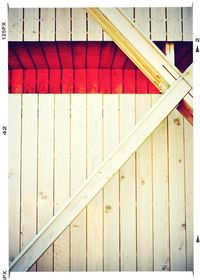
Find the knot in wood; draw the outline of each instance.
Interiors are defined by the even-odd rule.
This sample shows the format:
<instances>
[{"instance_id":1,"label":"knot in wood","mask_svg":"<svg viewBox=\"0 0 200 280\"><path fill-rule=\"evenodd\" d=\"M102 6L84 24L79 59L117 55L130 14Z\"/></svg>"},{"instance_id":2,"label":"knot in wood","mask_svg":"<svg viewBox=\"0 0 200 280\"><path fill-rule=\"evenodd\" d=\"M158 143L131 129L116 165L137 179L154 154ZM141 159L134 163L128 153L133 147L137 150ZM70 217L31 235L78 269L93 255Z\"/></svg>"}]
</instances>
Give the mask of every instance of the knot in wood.
<instances>
[{"instance_id":1,"label":"knot in wood","mask_svg":"<svg viewBox=\"0 0 200 280\"><path fill-rule=\"evenodd\" d=\"M111 207L110 205L106 205L105 208L105 212L108 213L110 212L112 208Z\"/></svg>"}]
</instances>

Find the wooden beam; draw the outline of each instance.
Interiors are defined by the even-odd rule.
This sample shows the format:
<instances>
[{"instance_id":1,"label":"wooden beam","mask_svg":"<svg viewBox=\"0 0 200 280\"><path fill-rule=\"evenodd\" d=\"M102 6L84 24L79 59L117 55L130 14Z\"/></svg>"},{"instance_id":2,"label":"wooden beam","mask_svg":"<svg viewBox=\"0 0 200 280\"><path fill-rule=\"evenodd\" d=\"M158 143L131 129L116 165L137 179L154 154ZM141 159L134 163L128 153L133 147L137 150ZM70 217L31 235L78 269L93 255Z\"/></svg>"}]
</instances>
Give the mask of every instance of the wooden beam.
<instances>
[{"instance_id":1,"label":"wooden beam","mask_svg":"<svg viewBox=\"0 0 200 280\"><path fill-rule=\"evenodd\" d=\"M138 29L134 23L130 21L124 14L122 10L117 8L86 8L86 10L101 26L109 35L113 40L121 49L131 60L152 82L162 93L168 88L181 76L181 72L174 66L152 41L145 37L142 32ZM177 108L190 122L193 116L192 108L188 106L187 100L184 100L181 107Z\"/></svg>"},{"instance_id":2,"label":"wooden beam","mask_svg":"<svg viewBox=\"0 0 200 280\"><path fill-rule=\"evenodd\" d=\"M59 236L65 229L96 195L113 176L119 169L163 120L177 105L191 89L191 87L186 80L187 78L192 76L192 70L190 66L186 71L183 76L178 78L177 80L155 104L147 113L144 117L135 127L130 133L105 160L102 164L73 195L64 206L41 230L33 239L10 264L10 271L27 271L35 262L49 247Z\"/></svg>"}]
</instances>

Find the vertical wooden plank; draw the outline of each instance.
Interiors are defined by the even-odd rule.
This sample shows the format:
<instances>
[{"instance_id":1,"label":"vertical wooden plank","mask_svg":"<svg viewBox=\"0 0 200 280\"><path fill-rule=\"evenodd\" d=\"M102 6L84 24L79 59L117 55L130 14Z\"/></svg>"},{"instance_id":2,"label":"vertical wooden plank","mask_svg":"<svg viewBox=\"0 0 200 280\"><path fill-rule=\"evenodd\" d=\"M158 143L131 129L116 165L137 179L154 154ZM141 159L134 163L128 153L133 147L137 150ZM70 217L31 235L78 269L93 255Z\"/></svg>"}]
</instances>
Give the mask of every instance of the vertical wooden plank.
<instances>
[{"instance_id":1,"label":"vertical wooden plank","mask_svg":"<svg viewBox=\"0 0 200 280\"><path fill-rule=\"evenodd\" d=\"M182 271L186 270L186 256L185 252L186 248L185 239L185 229L186 225L185 216L185 201L184 162L183 132L183 118L178 111L173 111L168 118L169 156L169 190L170 212L170 253L171 271Z\"/></svg>"},{"instance_id":2,"label":"vertical wooden plank","mask_svg":"<svg viewBox=\"0 0 200 280\"><path fill-rule=\"evenodd\" d=\"M56 8L56 41L70 41L70 8Z\"/></svg>"},{"instance_id":3,"label":"vertical wooden plank","mask_svg":"<svg viewBox=\"0 0 200 280\"><path fill-rule=\"evenodd\" d=\"M104 188L104 271L119 271L119 173L118 171ZM119 124L118 101L118 95L104 95L104 116L103 125L104 129L103 136L104 158L111 153L118 143L119 139Z\"/></svg>"},{"instance_id":4,"label":"vertical wooden plank","mask_svg":"<svg viewBox=\"0 0 200 280\"><path fill-rule=\"evenodd\" d=\"M110 93L111 91L111 70L109 69L99 69L99 93Z\"/></svg>"},{"instance_id":5,"label":"vertical wooden plank","mask_svg":"<svg viewBox=\"0 0 200 280\"><path fill-rule=\"evenodd\" d=\"M111 72L111 79L112 83L111 88L111 93L122 93L123 91L123 70L121 69L112 69Z\"/></svg>"},{"instance_id":6,"label":"vertical wooden plank","mask_svg":"<svg viewBox=\"0 0 200 280\"><path fill-rule=\"evenodd\" d=\"M136 89L135 74L136 73L135 69L124 69L123 74L123 80L124 88L123 92L126 93L136 93Z\"/></svg>"},{"instance_id":7,"label":"vertical wooden plank","mask_svg":"<svg viewBox=\"0 0 200 280\"><path fill-rule=\"evenodd\" d=\"M98 23L88 14L88 41L101 41L102 39L103 30L102 29Z\"/></svg>"},{"instance_id":8,"label":"vertical wooden plank","mask_svg":"<svg viewBox=\"0 0 200 280\"><path fill-rule=\"evenodd\" d=\"M124 8L120 8L120 9L127 18L132 22L133 22L133 8L131 7L128 7Z\"/></svg>"},{"instance_id":9,"label":"vertical wooden plank","mask_svg":"<svg viewBox=\"0 0 200 280\"><path fill-rule=\"evenodd\" d=\"M81 95L75 94L71 96L71 195L73 195L76 191L86 179L86 94ZM73 222L71 225L71 271L86 271L86 209L84 209Z\"/></svg>"},{"instance_id":10,"label":"vertical wooden plank","mask_svg":"<svg viewBox=\"0 0 200 280\"><path fill-rule=\"evenodd\" d=\"M143 34L148 38L150 38L150 27L149 12L149 8L135 8L135 23L136 25Z\"/></svg>"},{"instance_id":11,"label":"vertical wooden plank","mask_svg":"<svg viewBox=\"0 0 200 280\"><path fill-rule=\"evenodd\" d=\"M14 93L23 93L23 70L21 69L13 69L12 72L11 88L11 92Z\"/></svg>"},{"instance_id":12,"label":"vertical wooden plank","mask_svg":"<svg viewBox=\"0 0 200 280\"><path fill-rule=\"evenodd\" d=\"M85 93L86 91L86 69L75 69L74 72L74 93Z\"/></svg>"},{"instance_id":13,"label":"vertical wooden plank","mask_svg":"<svg viewBox=\"0 0 200 280\"><path fill-rule=\"evenodd\" d=\"M183 41L193 41L193 8L191 7L185 7L181 8L183 9Z\"/></svg>"},{"instance_id":14,"label":"vertical wooden plank","mask_svg":"<svg viewBox=\"0 0 200 280\"><path fill-rule=\"evenodd\" d=\"M25 69L24 72L24 93L35 93L36 91L36 70L34 69Z\"/></svg>"},{"instance_id":15,"label":"vertical wooden plank","mask_svg":"<svg viewBox=\"0 0 200 280\"><path fill-rule=\"evenodd\" d=\"M157 128L152 135L152 145L153 177L153 224L154 246L153 250L154 254L154 271L169 271L170 267L169 261L169 214L168 207L169 209L168 200L168 147L167 124L167 118ZM160 97L159 95L152 95L152 104L156 103Z\"/></svg>"},{"instance_id":16,"label":"vertical wooden plank","mask_svg":"<svg viewBox=\"0 0 200 280\"><path fill-rule=\"evenodd\" d=\"M120 170L120 225L121 263L121 271L136 271L136 198L135 196L136 192L135 188L136 188L135 180L136 176L135 161L135 152L128 161L124 165ZM120 141L122 141L124 137L126 137L135 124L135 95L129 95L120 95Z\"/></svg>"},{"instance_id":17,"label":"vertical wooden plank","mask_svg":"<svg viewBox=\"0 0 200 280\"><path fill-rule=\"evenodd\" d=\"M49 70L47 69L38 69L37 72L37 93L48 93L49 91Z\"/></svg>"},{"instance_id":18,"label":"vertical wooden plank","mask_svg":"<svg viewBox=\"0 0 200 280\"><path fill-rule=\"evenodd\" d=\"M103 271L103 214L102 210L103 204L103 192L101 191L92 201L87 208L87 271ZM99 94L92 94L87 96L87 176L90 176L98 167L102 161L102 98L103 96Z\"/></svg>"},{"instance_id":19,"label":"vertical wooden plank","mask_svg":"<svg viewBox=\"0 0 200 280\"><path fill-rule=\"evenodd\" d=\"M99 77L99 73L98 69L88 69L86 70L87 82L87 93L98 93Z\"/></svg>"},{"instance_id":20,"label":"vertical wooden plank","mask_svg":"<svg viewBox=\"0 0 200 280\"><path fill-rule=\"evenodd\" d=\"M167 41L180 41L182 40L182 36L181 19L181 9L179 6L178 8L172 7L168 7L167 10Z\"/></svg>"},{"instance_id":21,"label":"vertical wooden plank","mask_svg":"<svg viewBox=\"0 0 200 280\"><path fill-rule=\"evenodd\" d=\"M39 8L25 8L24 11L24 41L39 41Z\"/></svg>"},{"instance_id":22,"label":"vertical wooden plank","mask_svg":"<svg viewBox=\"0 0 200 280\"><path fill-rule=\"evenodd\" d=\"M23 9L21 8L9 8L8 13L8 26L9 24L8 33L8 40L11 41L23 41L23 29L22 31L23 25Z\"/></svg>"},{"instance_id":23,"label":"vertical wooden plank","mask_svg":"<svg viewBox=\"0 0 200 280\"><path fill-rule=\"evenodd\" d=\"M8 142L9 154L8 152L9 160L9 258L11 262L17 255L20 251L20 191L20 167L21 145L21 94L15 95L8 95L8 128L9 126Z\"/></svg>"},{"instance_id":24,"label":"vertical wooden plank","mask_svg":"<svg viewBox=\"0 0 200 280\"><path fill-rule=\"evenodd\" d=\"M39 132L38 141L38 230L42 229L42 226L46 224L53 215L53 185L54 177L53 179L54 163L53 157L54 149L54 95L48 95L39 94ZM53 246L51 246L39 259L37 262L37 271L52 271L53 267Z\"/></svg>"},{"instance_id":25,"label":"vertical wooden plank","mask_svg":"<svg viewBox=\"0 0 200 280\"><path fill-rule=\"evenodd\" d=\"M83 8L73 8L72 11L72 40L75 41L85 41L86 39L86 13Z\"/></svg>"},{"instance_id":26,"label":"vertical wooden plank","mask_svg":"<svg viewBox=\"0 0 200 280\"><path fill-rule=\"evenodd\" d=\"M55 95L55 174L54 181L55 179L54 192L55 196L54 199L55 213L60 209L70 196L70 95ZM54 271L69 271L69 228L67 228L59 237L54 243Z\"/></svg>"},{"instance_id":27,"label":"vertical wooden plank","mask_svg":"<svg viewBox=\"0 0 200 280\"><path fill-rule=\"evenodd\" d=\"M141 93L145 94L148 93L148 79L143 73L141 70L137 69L136 72L136 93Z\"/></svg>"},{"instance_id":28,"label":"vertical wooden plank","mask_svg":"<svg viewBox=\"0 0 200 280\"><path fill-rule=\"evenodd\" d=\"M50 69L49 89L49 93L60 93L61 91L61 70L59 69Z\"/></svg>"},{"instance_id":29,"label":"vertical wooden plank","mask_svg":"<svg viewBox=\"0 0 200 280\"><path fill-rule=\"evenodd\" d=\"M40 13L40 41L54 41L55 39L55 8L41 8Z\"/></svg>"},{"instance_id":30,"label":"vertical wooden plank","mask_svg":"<svg viewBox=\"0 0 200 280\"><path fill-rule=\"evenodd\" d=\"M31 240L35 235L37 231L37 214L36 216L37 208L37 99L37 95L31 94L30 96L24 95L23 96L22 125L22 164L21 187L21 249L23 249ZM36 271L36 266L34 265L31 269L31 271Z\"/></svg>"},{"instance_id":31,"label":"vertical wooden plank","mask_svg":"<svg viewBox=\"0 0 200 280\"><path fill-rule=\"evenodd\" d=\"M165 8L151 8L151 40L154 41L165 41L166 39L166 33L165 16Z\"/></svg>"},{"instance_id":32,"label":"vertical wooden plank","mask_svg":"<svg viewBox=\"0 0 200 280\"><path fill-rule=\"evenodd\" d=\"M153 271L153 243L152 220L152 146L151 135L137 151L136 155L137 161L137 271ZM140 120L151 107L151 95L136 95L136 123Z\"/></svg>"},{"instance_id":33,"label":"vertical wooden plank","mask_svg":"<svg viewBox=\"0 0 200 280\"><path fill-rule=\"evenodd\" d=\"M62 69L62 93L73 93L74 91L74 70L72 69Z\"/></svg>"},{"instance_id":34,"label":"vertical wooden plank","mask_svg":"<svg viewBox=\"0 0 200 280\"><path fill-rule=\"evenodd\" d=\"M184 118L184 138L185 160L185 171L184 169L185 174L186 200L186 241L187 267L187 271L193 271L193 128Z\"/></svg>"}]
</instances>

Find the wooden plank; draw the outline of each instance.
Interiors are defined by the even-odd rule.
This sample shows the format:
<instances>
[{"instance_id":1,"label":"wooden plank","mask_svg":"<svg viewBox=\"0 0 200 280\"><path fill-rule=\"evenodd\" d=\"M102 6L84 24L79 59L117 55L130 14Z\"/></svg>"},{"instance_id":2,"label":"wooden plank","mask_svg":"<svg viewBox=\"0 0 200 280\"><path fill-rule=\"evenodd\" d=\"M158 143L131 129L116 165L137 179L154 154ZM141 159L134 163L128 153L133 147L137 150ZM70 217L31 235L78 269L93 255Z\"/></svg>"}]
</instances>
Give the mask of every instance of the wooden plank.
<instances>
[{"instance_id":1,"label":"wooden plank","mask_svg":"<svg viewBox=\"0 0 200 280\"><path fill-rule=\"evenodd\" d=\"M113 177L106 185L103 190L104 212L104 271L119 271L119 171ZM104 95L104 103L103 108L104 112L103 123L103 155L105 159L116 147L119 141L119 125L118 102L118 95Z\"/></svg>"},{"instance_id":2,"label":"wooden plank","mask_svg":"<svg viewBox=\"0 0 200 280\"><path fill-rule=\"evenodd\" d=\"M35 93L36 91L36 70L34 69L25 69L24 72L24 93Z\"/></svg>"},{"instance_id":3,"label":"wooden plank","mask_svg":"<svg viewBox=\"0 0 200 280\"><path fill-rule=\"evenodd\" d=\"M166 41L166 32L165 15L165 8L151 8L151 40L154 41Z\"/></svg>"},{"instance_id":4,"label":"wooden plank","mask_svg":"<svg viewBox=\"0 0 200 280\"><path fill-rule=\"evenodd\" d=\"M169 198L168 189L168 152L167 119L165 119L155 130L152 135L152 155L153 195L153 238L154 242L153 246L154 258L154 264L153 271L170 271L169 242L169 206L168 202ZM152 95L152 104L155 104L159 99L161 95Z\"/></svg>"},{"instance_id":5,"label":"wooden plank","mask_svg":"<svg viewBox=\"0 0 200 280\"><path fill-rule=\"evenodd\" d=\"M123 92L126 93L136 93L136 84L135 77L136 73L135 69L124 69L123 75L124 77L124 88Z\"/></svg>"},{"instance_id":6,"label":"wooden plank","mask_svg":"<svg viewBox=\"0 0 200 280\"><path fill-rule=\"evenodd\" d=\"M75 69L74 72L74 92L77 93L85 93L86 91L86 69Z\"/></svg>"},{"instance_id":7,"label":"wooden plank","mask_svg":"<svg viewBox=\"0 0 200 280\"><path fill-rule=\"evenodd\" d=\"M9 164L9 258L11 262L19 253L20 251L20 202L21 196L20 183L20 177L21 171L20 166L21 162L20 158L21 154L21 94L15 95L8 95L8 124L9 128L8 147L9 151L8 154L9 160L8 158Z\"/></svg>"},{"instance_id":8,"label":"wooden plank","mask_svg":"<svg viewBox=\"0 0 200 280\"><path fill-rule=\"evenodd\" d=\"M135 16L134 21L135 19L135 24L144 35L148 38L150 38L150 14L149 8L135 8Z\"/></svg>"},{"instance_id":9,"label":"wooden plank","mask_svg":"<svg viewBox=\"0 0 200 280\"><path fill-rule=\"evenodd\" d=\"M10 271L26 271L50 245L79 214L84 208L113 176L124 163L125 163L144 141L172 110L191 89L188 83L185 82L185 78L192 75L192 70L190 67L182 77L177 80L145 115L143 119L138 124L105 160L102 164L87 181L80 186L71 198L63 207L43 228L38 234L27 246L13 261L10 265ZM71 95L75 98L82 97L79 95ZM79 160L82 153L79 152L80 148L78 147ZM78 127L78 121L73 123ZM83 136L81 144L82 143L85 138ZM84 167L77 169L84 170ZM79 129L85 126L79 126ZM110 210L109 206L106 211Z\"/></svg>"},{"instance_id":10,"label":"wooden plank","mask_svg":"<svg viewBox=\"0 0 200 280\"><path fill-rule=\"evenodd\" d=\"M57 213L70 196L70 95L56 95L55 98L55 160L54 195L54 201L55 213ZM54 271L69 271L69 258L70 254L69 243L69 228L67 228L62 234L54 243Z\"/></svg>"},{"instance_id":11,"label":"wooden plank","mask_svg":"<svg viewBox=\"0 0 200 280\"><path fill-rule=\"evenodd\" d=\"M53 215L53 192L54 194L53 185L53 171L54 163L53 164L54 149L54 95L47 96L40 93L39 98L39 109L38 148L38 214L38 229L40 230L47 222ZM37 271L53 271L53 245L37 260Z\"/></svg>"},{"instance_id":12,"label":"wooden plank","mask_svg":"<svg viewBox=\"0 0 200 280\"><path fill-rule=\"evenodd\" d=\"M185 252L186 248L185 231L185 200L184 163L183 131L183 118L178 111L174 111L168 116L169 148L169 190L170 224L170 262L172 271L186 271L186 256Z\"/></svg>"},{"instance_id":13,"label":"wooden plank","mask_svg":"<svg viewBox=\"0 0 200 280\"><path fill-rule=\"evenodd\" d=\"M120 9L127 18L132 22L133 22L133 15L134 11L132 10L135 8L129 7L125 7L127 8L122 8Z\"/></svg>"},{"instance_id":14,"label":"wooden plank","mask_svg":"<svg viewBox=\"0 0 200 280\"><path fill-rule=\"evenodd\" d=\"M55 39L55 8L41 8L40 11L40 41L54 41Z\"/></svg>"},{"instance_id":15,"label":"wooden plank","mask_svg":"<svg viewBox=\"0 0 200 280\"><path fill-rule=\"evenodd\" d=\"M74 91L74 70L72 69L62 69L62 93L73 93Z\"/></svg>"},{"instance_id":16,"label":"wooden plank","mask_svg":"<svg viewBox=\"0 0 200 280\"><path fill-rule=\"evenodd\" d=\"M167 41L182 41L181 18L181 10L180 6L179 8L172 7L168 7L167 10Z\"/></svg>"},{"instance_id":17,"label":"wooden plank","mask_svg":"<svg viewBox=\"0 0 200 280\"><path fill-rule=\"evenodd\" d=\"M8 40L11 41L23 41L23 32L22 27L23 29L23 9L21 8L9 8L8 11L8 26L9 24L8 33Z\"/></svg>"},{"instance_id":18,"label":"wooden plank","mask_svg":"<svg viewBox=\"0 0 200 280\"><path fill-rule=\"evenodd\" d=\"M44 52L45 57L48 65L48 68L59 69L61 67L59 58L58 53L56 46L57 45L53 42L49 42L47 43L42 42L41 45Z\"/></svg>"},{"instance_id":19,"label":"wooden plank","mask_svg":"<svg viewBox=\"0 0 200 280\"><path fill-rule=\"evenodd\" d=\"M99 69L99 93L111 93L111 70L109 69Z\"/></svg>"},{"instance_id":20,"label":"wooden plank","mask_svg":"<svg viewBox=\"0 0 200 280\"><path fill-rule=\"evenodd\" d=\"M136 152L137 168L136 176L137 192L136 201L137 199L137 264L137 271L153 271L153 230L152 225L153 221L152 212L152 158L151 159L152 151L152 146L151 135L142 145ZM136 121L137 123L142 119L145 114L151 107L151 95L136 95L136 109L137 107L136 116Z\"/></svg>"},{"instance_id":21,"label":"wooden plank","mask_svg":"<svg viewBox=\"0 0 200 280\"><path fill-rule=\"evenodd\" d=\"M34 44L32 43L28 43L27 41L26 45L27 49L31 55L32 59L34 62L35 67L38 69L43 69L48 68L48 67L45 56L40 43L35 42Z\"/></svg>"},{"instance_id":22,"label":"wooden plank","mask_svg":"<svg viewBox=\"0 0 200 280\"><path fill-rule=\"evenodd\" d=\"M23 70L21 69L13 69L12 72L11 88L11 92L14 93L23 93Z\"/></svg>"},{"instance_id":23,"label":"wooden plank","mask_svg":"<svg viewBox=\"0 0 200 280\"><path fill-rule=\"evenodd\" d=\"M185 7L181 8L183 9L183 20L182 18L183 22L183 41L193 41L193 7Z\"/></svg>"},{"instance_id":24,"label":"wooden plank","mask_svg":"<svg viewBox=\"0 0 200 280\"><path fill-rule=\"evenodd\" d=\"M49 93L60 93L61 91L61 70L59 69L50 69L50 73L49 88Z\"/></svg>"},{"instance_id":25,"label":"wooden plank","mask_svg":"<svg viewBox=\"0 0 200 280\"><path fill-rule=\"evenodd\" d=\"M86 39L86 12L81 8L73 8L72 11L72 40L75 41L85 41Z\"/></svg>"},{"instance_id":26,"label":"wooden plank","mask_svg":"<svg viewBox=\"0 0 200 280\"><path fill-rule=\"evenodd\" d=\"M72 47L72 43L70 42L59 42L57 45L58 52L59 54L61 67L64 68L63 70L70 68L73 68L73 64Z\"/></svg>"},{"instance_id":27,"label":"wooden plank","mask_svg":"<svg viewBox=\"0 0 200 280\"><path fill-rule=\"evenodd\" d=\"M39 8L24 8L24 41L39 41Z\"/></svg>"},{"instance_id":28,"label":"wooden plank","mask_svg":"<svg viewBox=\"0 0 200 280\"><path fill-rule=\"evenodd\" d=\"M33 69L35 68L29 53L28 52L26 46L24 44L13 42L12 44L12 48L16 55L21 65L22 66L19 68L23 68L28 69L28 68Z\"/></svg>"},{"instance_id":29,"label":"wooden plank","mask_svg":"<svg viewBox=\"0 0 200 280\"><path fill-rule=\"evenodd\" d=\"M136 178L135 154L133 154L129 160L121 167L120 172L120 234L121 266L121 271L136 271L136 208L136 196L135 198L136 190L135 178ZM120 95L120 141L128 135L129 131L133 129L135 125L135 95ZM128 218L131 217L131 220Z\"/></svg>"},{"instance_id":30,"label":"wooden plank","mask_svg":"<svg viewBox=\"0 0 200 280\"><path fill-rule=\"evenodd\" d=\"M101 191L89 204L87 207L87 271L103 271L103 213L102 209L103 205L103 192ZM102 162L102 147L103 149L102 140L103 129L102 116L102 101L103 95L92 94L87 96L87 176L90 176L98 167Z\"/></svg>"},{"instance_id":31,"label":"wooden plank","mask_svg":"<svg viewBox=\"0 0 200 280\"><path fill-rule=\"evenodd\" d=\"M91 41L101 41L102 39L103 31L102 29L93 18L94 17L90 17L92 16L88 14L88 31L87 29L88 35L88 40Z\"/></svg>"},{"instance_id":32,"label":"wooden plank","mask_svg":"<svg viewBox=\"0 0 200 280\"><path fill-rule=\"evenodd\" d=\"M146 76L138 69L136 71L136 92L138 93L142 93L144 94L148 92L148 80Z\"/></svg>"},{"instance_id":33,"label":"wooden plank","mask_svg":"<svg viewBox=\"0 0 200 280\"><path fill-rule=\"evenodd\" d=\"M49 91L49 70L47 69L38 69L37 72L37 93L48 93Z\"/></svg>"},{"instance_id":34,"label":"wooden plank","mask_svg":"<svg viewBox=\"0 0 200 280\"><path fill-rule=\"evenodd\" d=\"M112 69L111 72L111 79L112 83L111 88L111 93L122 93L123 91L123 70L121 69Z\"/></svg>"},{"instance_id":35,"label":"wooden plank","mask_svg":"<svg viewBox=\"0 0 200 280\"><path fill-rule=\"evenodd\" d=\"M98 69L88 69L86 70L87 84L87 88L86 92L89 93L98 93L99 79L98 81L99 75L99 73Z\"/></svg>"},{"instance_id":36,"label":"wooden plank","mask_svg":"<svg viewBox=\"0 0 200 280\"><path fill-rule=\"evenodd\" d=\"M32 94L28 96L24 95L23 96L22 126L22 164L21 187L21 249L23 249L31 240L35 235L37 231L37 108L37 95ZM34 265L30 271L36 271L36 266Z\"/></svg>"},{"instance_id":37,"label":"wooden plank","mask_svg":"<svg viewBox=\"0 0 200 280\"><path fill-rule=\"evenodd\" d=\"M184 121L184 146L185 166L185 170L184 168L185 176L185 188L186 206L186 210L185 208L186 214L186 253L187 261L186 265L187 271L193 271L193 129L191 125L185 120Z\"/></svg>"},{"instance_id":38,"label":"wooden plank","mask_svg":"<svg viewBox=\"0 0 200 280\"><path fill-rule=\"evenodd\" d=\"M83 184L86 179L86 94L78 95L74 94L76 95L71 95L71 194L73 195L79 188ZM86 271L86 209L84 209L72 223L71 226L71 271Z\"/></svg>"},{"instance_id":39,"label":"wooden plank","mask_svg":"<svg viewBox=\"0 0 200 280\"><path fill-rule=\"evenodd\" d=\"M70 41L70 8L56 8L56 41Z\"/></svg>"}]
</instances>

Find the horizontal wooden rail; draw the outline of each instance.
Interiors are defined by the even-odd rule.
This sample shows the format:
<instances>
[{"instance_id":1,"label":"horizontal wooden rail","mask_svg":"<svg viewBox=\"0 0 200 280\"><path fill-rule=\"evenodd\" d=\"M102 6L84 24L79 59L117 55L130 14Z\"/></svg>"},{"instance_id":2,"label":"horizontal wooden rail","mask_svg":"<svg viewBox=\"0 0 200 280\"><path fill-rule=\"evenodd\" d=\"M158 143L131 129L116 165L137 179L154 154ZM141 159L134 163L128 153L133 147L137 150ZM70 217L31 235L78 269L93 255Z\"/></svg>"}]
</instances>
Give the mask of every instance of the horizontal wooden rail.
<instances>
[{"instance_id":1,"label":"horizontal wooden rail","mask_svg":"<svg viewBox=\"0 0 200 280\"><path fill-rule=\"evenodd\" d=\"M152 82L162 92L169 88L173 83L176 80L181 76L181 72L174 66L153 42L144 36L142 32L124 15L123 11L117 8L108 9L106 8L86 8L86 10L101 26L109 35L113 40L121 49L134 63ZM191 105L188 104L187 100L184 100L184 103L178 109L183 116L187 118L189 122L192 123L193 115L193 111ZM189 120L186 116L189 115Z\"/></svg>"},{"instance_id":2,"label":"horizontal wooden rail","mask_svg":"<svg viewBox=\"0 0 200 280\"><path fill-rule=\"evenodd\" d=\"M191 87L187 81L191 79L192 73L191 67L186 70L183 76L179 77L172 85L146 114L144 117L108 157L102 164L80 188L67 202L64 206L42 229L33 239L10 264L10 271L27 271L48 248L70 224L76 217L87 205L113 176L118 170L131 156L137 149L164 119L178 104L191 89Z\"/></svg>"}]
</instances>

